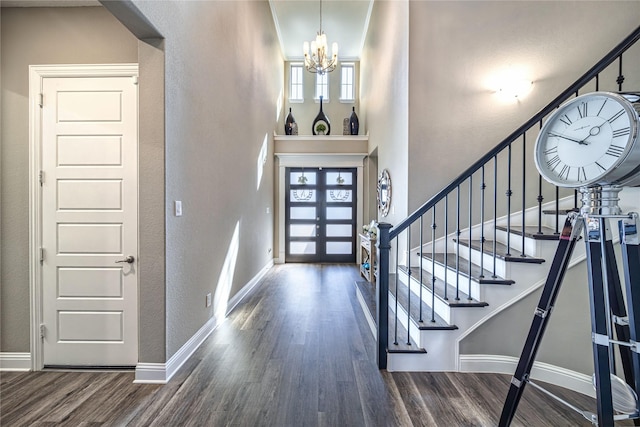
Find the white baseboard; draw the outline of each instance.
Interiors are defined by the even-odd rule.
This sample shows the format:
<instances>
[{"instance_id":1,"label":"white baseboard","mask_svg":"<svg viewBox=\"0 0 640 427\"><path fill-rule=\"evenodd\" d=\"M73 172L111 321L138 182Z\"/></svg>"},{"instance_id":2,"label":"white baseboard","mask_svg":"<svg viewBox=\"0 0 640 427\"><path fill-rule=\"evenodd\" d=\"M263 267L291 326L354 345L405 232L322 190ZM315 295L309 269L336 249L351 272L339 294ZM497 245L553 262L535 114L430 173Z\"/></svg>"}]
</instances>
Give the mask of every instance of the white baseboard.
<instances>
[{"instance_id":1,"label":"white baseboard","mask_svg":"<svg viewBox=\"0 0 640 427\"><path fill-rule=\"evenodd\" d=\"M207 321L166 363L138 363L136 367L134 383L145 383L166 384L180 368L200 346L219 324L215 316ZM228 315L241 301L257 285L267 272L274 265L272 260L235 295L229 300L227 314Z\"/></svg>"},{"instance_id":2,"label":"white baseboard","mask_svg":"<svg viewBox=\"0 0 640 427\"><path fill-rule=\"evenodd\" d=\"M542 381L569 389L589 396L595 398L595 391L592 385L592 381L591 376L542 362L534 362L531 374L531 379ZM472 355L460 355L459 360L460 372L475 372L498 373L513 375L517 366L519 359L515 357L498 355L489 355L476 354Z\"/></svg>"},{"instance_id":3,"label":"white baseboard","mask_svg":"<svg viewBox=\"0 0 640 427\"><path fill-rule=\"evenodd\" d=\"M239 304L243 298L247 296L260 281L265 275L274 265L274 260L272 259L238 292L229 300L228 305L227 311L226 315L228 316L235 308Z\"/></svg>"},{"instance_id":4,"label":"white baseboard","mask_svg":"<svg viewBox=\"0 0 640 427\"><path fill-rule=\"evenodd\" d=\"M31 362L31 354L27 352L0 352L0 371L30 371L32 367Z\"/></svg>"}]
</instances>

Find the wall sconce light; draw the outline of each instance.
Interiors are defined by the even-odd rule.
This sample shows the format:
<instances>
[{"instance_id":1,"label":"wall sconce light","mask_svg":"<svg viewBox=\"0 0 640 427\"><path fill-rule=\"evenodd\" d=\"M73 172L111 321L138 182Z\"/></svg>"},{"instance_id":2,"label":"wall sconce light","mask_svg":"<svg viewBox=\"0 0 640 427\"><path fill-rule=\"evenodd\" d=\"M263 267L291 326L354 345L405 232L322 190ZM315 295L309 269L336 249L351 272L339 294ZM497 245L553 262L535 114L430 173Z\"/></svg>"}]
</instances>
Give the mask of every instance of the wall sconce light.
<instances>
[{"instance_id":1,"label":"wall sconce light","mask_svg":"<svg viewBox=\"0 0 640 427\"><path fill-rule=\"evenodd\" d=\"M496 93L499 97L505 101L511 102L520 100L526 97L532 90L533 82L528 78L526 73L523 70L510 67L498 75L493 78L493 86Z\"/></svg>"},{"instance_id":2,"label":"wall sconce light","mask_svg":"<svg viewBox=\"0 0 640 427\"><path fill-rule=\"evenodd\" d=\"M531 92L533 84L534 83L527 79L506 79L502 84L498 91L501 97L508 100L513 98L522 99Z\"/></svg>"}]
</instances>

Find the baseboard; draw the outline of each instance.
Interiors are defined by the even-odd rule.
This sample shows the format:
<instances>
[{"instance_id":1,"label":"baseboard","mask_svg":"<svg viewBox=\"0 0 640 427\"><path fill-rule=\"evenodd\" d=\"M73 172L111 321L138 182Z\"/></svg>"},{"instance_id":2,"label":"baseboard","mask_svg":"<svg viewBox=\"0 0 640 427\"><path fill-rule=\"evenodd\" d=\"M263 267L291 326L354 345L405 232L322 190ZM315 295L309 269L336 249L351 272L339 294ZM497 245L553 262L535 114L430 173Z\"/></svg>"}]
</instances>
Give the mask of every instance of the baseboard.
<instances>
[{"instance_id":1,"label":"baseboard","mask_svg":"<svg viewBox=\"0 0 640 427\"><path fill-rule=\"evenodd\" d=\"M0 352L0 371L30 371L32 367L31 360L31 354L27 352Z\"/></svg>"},{"instance_id":2,"label":"baseboard","mask_svg":"<svg viewBox=\"0 0 640 427\"><path fill-rule=\"evenodd\" d=\"M138 363L136 367L134 383L143 383L166 384L173 376L200 346L219 324L214 316L207 321L166 363ZM273 259L235 295L229 301L227 315L258 285L266 273L273 265Z\"/></svg>"},{"instance_id":3,"label":"baseboard","mask_svg":"<svg viewBox=\"0 0 640 427\"><path fill-rule=\"evenodd\" d=\"M531 379L542 381L569 389L589 396L595 398L595 391L592 385L592 381L591 376L546 363L540 362L534 362L531 374ZM498 373L513 375L517 366L519 359L515 357L498 355L489 355L476 354L472 355L460 355L459 360L460 372L475 372Z\"/></svg>"}]
</instances>

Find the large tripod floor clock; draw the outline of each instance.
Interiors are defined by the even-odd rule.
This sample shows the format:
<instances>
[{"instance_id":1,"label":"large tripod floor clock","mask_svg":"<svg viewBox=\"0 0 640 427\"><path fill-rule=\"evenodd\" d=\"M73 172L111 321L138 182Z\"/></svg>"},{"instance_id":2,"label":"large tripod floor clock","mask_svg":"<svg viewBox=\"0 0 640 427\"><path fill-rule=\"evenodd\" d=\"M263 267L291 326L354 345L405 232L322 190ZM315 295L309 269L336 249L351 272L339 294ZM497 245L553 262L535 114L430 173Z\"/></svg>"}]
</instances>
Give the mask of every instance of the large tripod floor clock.
<instances>
[{"instance_id":1,"label":"large tripod floor clock","mask_svg":"<svg viewBox=\"0 0 640 427\"><path fill-rule=\"evenodd\" d=\"M499 426L510 426L526 384L539 388L529 377L534 361L577 241L583 236L586 246L594 367L595 372L593 377L597 400L597 414L584 411L544 390L548 394L577 411L594 424L601 426L613 426L616 420L640 418L640 406L636 392L640 389L640 235L640 216L635 212L623 214L618 204L618 195L624 186L640 186L640 161L639 122L637 108L640 95L596 92L577 97L564 104L550 116L541 129L535 147L535 161L540 174L548 181L557 186L579 189L583 208L568 215L520 358L502 411ZM619 230L624 278L624 286L619 276L610 224L615 224ZM624 378L617 377L614 353L619 352Z\"/></svg>"}]
</instances>

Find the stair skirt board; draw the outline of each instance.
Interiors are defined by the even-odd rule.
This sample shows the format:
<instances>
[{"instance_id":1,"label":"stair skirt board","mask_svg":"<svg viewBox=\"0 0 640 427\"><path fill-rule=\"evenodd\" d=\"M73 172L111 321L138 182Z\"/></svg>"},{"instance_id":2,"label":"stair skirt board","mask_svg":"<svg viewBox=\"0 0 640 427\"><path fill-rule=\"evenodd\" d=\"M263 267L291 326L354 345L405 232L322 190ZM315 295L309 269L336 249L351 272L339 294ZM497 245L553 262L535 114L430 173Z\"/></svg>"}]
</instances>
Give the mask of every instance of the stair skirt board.
<instances>
[{"instance_id":1,"label":"stair skirt board","mask_svg":"<svg viewBox=\"0 0 640 427\"><path fill-rule=\"evenodd\" d=\"M531 372L531 377L534 381L538 380L582 393L593 398L597 397L592 384L592 376L542 362L534 362ZM460 372L491 373L499 373L513 375L518 364L519 358L510 356L474 354L460 355Z\"/></svg>"},{"instance_id":2,"label":"stair skirt board","mask_svg":"<svg viewBox=\"0 0 640 427\"><path fill-rule=\"evenodd\" d=\"M361 292L358 288L358 286L355 286L357 298L361 306L362 310L373 336L377 339L377 328L375 320L366 302Z\"/></svg>"},{"instance_id":3,"label":"stair skirt board","mask_svg":"<svg viewBox=\"0 0 640 427\"><path fill-rule=\"evenodd\" d=\"M538 207L534 206L525 210L525 218L527 222L537 222L538 216ZM559 204L562 209L573 209L574 196L568 196L560 199ZM494 220L489 220L484 222L485 238L488 239L493 238L493 232ZM480 223L471 227L472 239L480 239L482 227ZM438 237L435 242L435 252L444 252L444 246L445 237ZM513 226L519 225L522 219L522 212L515 212L511 214ZM446 236L449 240L447 249L451 250L456 246L452 242L457 236L455 230ZM511 238L513 249L521 250L521 238ZM430 254L432 251L432 242L422 245L422 249L425 254ZM555 209L555 202L549 202L542 205L542 210L550 210ZM496 223L503 226L507 225L507 215L497 218ZM418 254L420 250L420 246L411 249L411 254ZM560 215L559 222L560 230L564 222L564 215ZM468 235L468 228L462 232L461 237L464 238ZM545 224L553 228L551 219ZM497 233L502 233L499 229Z\"/></svg>"}]
</instances>

